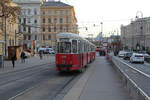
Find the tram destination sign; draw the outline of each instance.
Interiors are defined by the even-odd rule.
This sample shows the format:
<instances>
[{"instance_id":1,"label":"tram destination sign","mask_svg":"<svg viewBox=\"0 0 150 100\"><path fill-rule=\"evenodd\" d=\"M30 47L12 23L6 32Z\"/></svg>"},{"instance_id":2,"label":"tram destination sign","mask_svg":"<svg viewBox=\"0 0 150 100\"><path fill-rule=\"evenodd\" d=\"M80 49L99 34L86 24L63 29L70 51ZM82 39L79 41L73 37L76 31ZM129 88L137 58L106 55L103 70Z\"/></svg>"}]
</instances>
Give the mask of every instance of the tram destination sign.
<instances>
[{"instance_id":1,"label":"tram destination sign","mask_svg":"<svg viewBox=\"0 0 150 100\"><path fill-rule=\"evenodd\" d=\"M67 38L60 38L60 41L63 42L69 42L69 39Z\"/></svg>"}]
</instances>

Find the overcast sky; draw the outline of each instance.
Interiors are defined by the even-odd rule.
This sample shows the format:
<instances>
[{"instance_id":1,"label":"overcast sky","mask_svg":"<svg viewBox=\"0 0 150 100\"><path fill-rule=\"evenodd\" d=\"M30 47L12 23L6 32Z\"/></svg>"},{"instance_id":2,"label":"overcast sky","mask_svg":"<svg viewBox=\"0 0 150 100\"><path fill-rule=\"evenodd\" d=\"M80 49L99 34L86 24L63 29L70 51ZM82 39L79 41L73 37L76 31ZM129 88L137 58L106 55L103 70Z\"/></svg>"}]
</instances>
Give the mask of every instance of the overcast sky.
<instances>
[{"instance_id":1,"label":"overcast sky","mask_svg":"<svg viewBox=\"0 0 150 100\"><path fill-rule=\"evenodd\" d=\"M90 33L94 34L94 36L98 34L101 31L100 22L103 22L103 33L106 35L110 35L107 33L110 33L116 30L116 32L120 30L120 25L122 24L126 25L129 24L130 20L135 18L137 11L142 11L143 15L143 17L149 17L150 15L150 0L60 0L62 1L70 4L74 6L75 8L76 16L78 21L79 27L86 26L88 27L88 30L86 32L84 28L80 28L81 36L88 36L86 35ZM97 27L93 27L93 24L97 25L95 26ZM140 15L140 14L141 13L137 14Z\"/></svg>"}]
</instances>

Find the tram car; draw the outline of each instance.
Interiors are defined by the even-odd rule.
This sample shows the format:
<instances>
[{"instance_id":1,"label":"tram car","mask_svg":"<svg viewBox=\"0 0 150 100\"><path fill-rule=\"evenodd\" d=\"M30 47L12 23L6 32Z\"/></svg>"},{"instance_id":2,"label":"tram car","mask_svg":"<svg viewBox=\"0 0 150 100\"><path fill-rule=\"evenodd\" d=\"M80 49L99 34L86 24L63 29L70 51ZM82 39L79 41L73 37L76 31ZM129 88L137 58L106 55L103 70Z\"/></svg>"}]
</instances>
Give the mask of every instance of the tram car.
<instances>
[{"instance_id":1,"label":"tram car","mask_svg":"<svg viewBox=\"0 0 150 100\"><path fill-rule=\"evenodd\" d=\"M93 61L94 61L95 57L95 45L91 43L87 40L83 38L76 34L72 33L60 33L56 35L56 41L57 39L56 46L57 50L56 55L56 70L61 72L62 71L69 71L80 70L78 71L82 72L84 67L89 63Z\"/></svg>"}]
</instances>

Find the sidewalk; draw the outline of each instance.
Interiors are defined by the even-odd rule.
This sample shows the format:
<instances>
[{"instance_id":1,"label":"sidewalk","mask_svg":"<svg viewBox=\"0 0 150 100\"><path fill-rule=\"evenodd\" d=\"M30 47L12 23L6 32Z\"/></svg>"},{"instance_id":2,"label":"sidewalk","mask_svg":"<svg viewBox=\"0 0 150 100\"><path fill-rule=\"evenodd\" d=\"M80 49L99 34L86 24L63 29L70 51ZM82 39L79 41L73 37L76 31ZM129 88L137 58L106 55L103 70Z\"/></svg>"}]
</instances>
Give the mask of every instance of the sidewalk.
<instances>
[{"instance_id":1,"label":"sidewalk","mask_svg":"<svg viewBox=\"0 0 150 100\"><path fill-rule=\"evenodd\" d=\"M111 67L110 63L108 63L105 59L105 57L97 57L95 62L91 64L87 71L84 74L79 80L66 95L65 95L63 100L131 100L130 96L129 95L125 88L124 88L118 75L115 70Z\"/></svg>"},{"instance_id":2,"label":"sidewalk","mask_svg":"<svg viewBox=\"0 0 150 100\"><path fill-rule=\"evenodd\" d=\"M34 56L25 60L25 63L21 63L21 61L19 60L15 61L15 67L14 69L11 61L4 61L4 68L0 68L0 73L4 73L17 70L22 69L29 67L33 67L33 66L46 64L51 63L53 63L55 59L55 56L53 55L47 55L49 56L45 55L47 56L43 56L43 59L40 59L39 56Z\"/></svg>"}]
</instances>

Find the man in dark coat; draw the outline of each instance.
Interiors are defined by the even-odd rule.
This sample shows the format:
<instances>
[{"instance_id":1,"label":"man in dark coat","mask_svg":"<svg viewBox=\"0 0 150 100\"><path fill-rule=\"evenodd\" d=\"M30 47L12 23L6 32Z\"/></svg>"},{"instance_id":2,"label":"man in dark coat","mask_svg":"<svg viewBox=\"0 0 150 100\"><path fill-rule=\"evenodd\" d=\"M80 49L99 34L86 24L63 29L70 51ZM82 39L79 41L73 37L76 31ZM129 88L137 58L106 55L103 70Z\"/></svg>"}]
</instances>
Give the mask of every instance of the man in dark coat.
<instances>
[{"instance_id":1,"label":"man in dark coat","mask_svg":"<svg viewBox=\"0 0 150 100\"><path fill-rule=\"evenodd\" d=\"M15 66L16 54L14 53L13 52L11 59L13 65L13 69Z\"/></svg>"}]
</instances>

